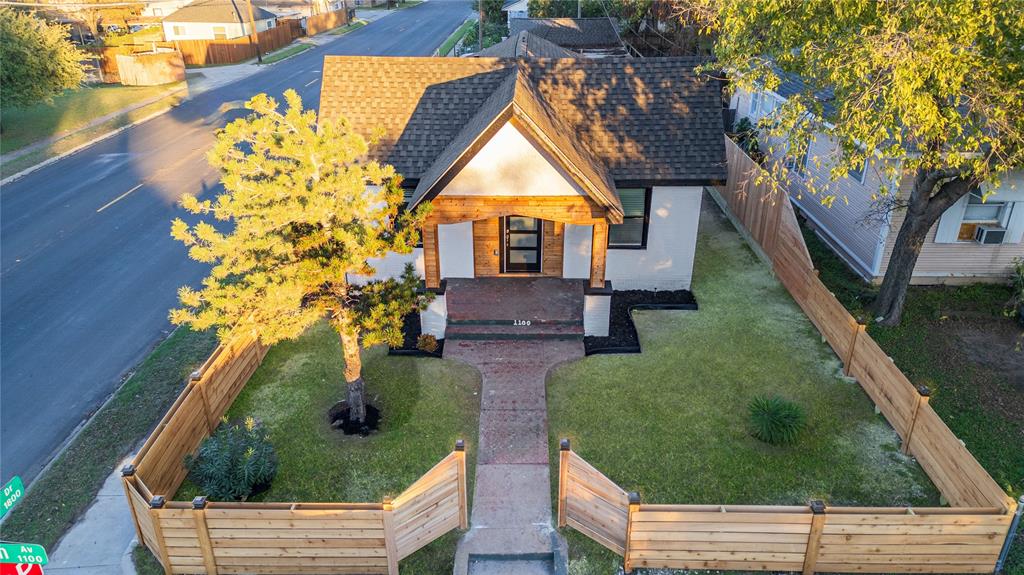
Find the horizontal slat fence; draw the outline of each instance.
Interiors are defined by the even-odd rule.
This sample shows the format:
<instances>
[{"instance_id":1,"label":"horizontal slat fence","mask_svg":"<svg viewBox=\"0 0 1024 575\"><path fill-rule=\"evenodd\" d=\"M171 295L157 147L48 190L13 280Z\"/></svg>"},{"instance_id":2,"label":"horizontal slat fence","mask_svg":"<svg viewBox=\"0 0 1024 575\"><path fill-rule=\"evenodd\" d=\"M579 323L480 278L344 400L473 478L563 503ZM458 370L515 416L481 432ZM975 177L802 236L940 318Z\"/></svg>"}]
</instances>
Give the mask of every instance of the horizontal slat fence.
<instances>
[{"instance_id":1,"label":"horizontal slat fence","mask_svg":"<svg viewBox=\"0 0 1024 575\"><path fill-rule=\"evenodd\" d=\"M560 461L559 526L571 526L622 556L627 574L638 568L770 571L896 573L992 573L1013 517L1000 507L927 508L878 508L830 507L816 501L807 506L717 505L669 505L641 503L638 493L628 494L585 462L563 439ZM575 491L593 485L606 492L622 493L628 503L618 513L579 513L570 502ZM576 475L573 469L586 469L586 474Z\"/></svg>"},{"instance_id":2,"label":"horizontal slat fence","mask_svg":"<svg viewBox=\"0 0 1024 575\"><path fill-rule=\"evenodd\" d=\"M637 567L704 569L782 570L883 573L910 572L937 573L992 572L1009 531L1016 506L928 404L928 389L915 387L818 278L787 194L771 195L769 184L760 182L761 168L727 137L728 181L717 193L723 207L771 262L773 271L843 363L845 373L855 378L901 438L903 451L914 456L952 508L836 508L817 503L809 507L744 506L643 505L636 494L628 495L569 449L568 442L563 442L559 490L559 526L571 526L623 556L627 571ZM593 496L593 488L615 495L609 499ZM589 513L579 510L588 497L591 504Z\"/></svg>"},{"instance_id":3,"label":"horizontal slat fence","mask_svg":"<svg viewBox=\"0 0 1024 575\"><path fill-rule=\"evenodd\" d=\"M176 40L172 43L181 52L186 65L199 66L221 64L232 64L256 57L256 46L251 43L249 36L232 39L214 40ZM284 47L301 34L301 30L295 25L289 24L285 25L283 20L281 25L257 33L257 40L260 51L264 54Z\"/></svg>"},{"instance_id":4,"label":"horizontal slat fence","mask_svg":"<svg viewBox=\"0 0 1024 575\"><path fill-rule=\"evenodd\" d=\"M188 474L183 462L216 427L269 350L253 337L236 336L221 344L196 372L129 466L122 470L123 484L139 540L159 559L167 574L314 574L323 573L398 574L398 561L451 530L468 528L465 446L460 439L453 451L399 496L376 503L239 503L207 502L203 497L190 502L166 502L166 494L174 493Z\"/></svg>"}]
</instances>

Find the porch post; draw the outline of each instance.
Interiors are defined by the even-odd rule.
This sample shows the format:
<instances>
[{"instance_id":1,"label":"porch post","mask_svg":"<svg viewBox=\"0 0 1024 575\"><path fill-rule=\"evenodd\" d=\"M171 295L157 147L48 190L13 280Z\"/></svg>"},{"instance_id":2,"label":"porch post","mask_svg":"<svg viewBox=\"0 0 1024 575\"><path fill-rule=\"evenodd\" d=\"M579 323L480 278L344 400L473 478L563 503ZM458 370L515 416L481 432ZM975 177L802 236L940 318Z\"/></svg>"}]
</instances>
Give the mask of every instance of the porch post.
<instances>
[{"instance_id":1,"label":"porch post","mask_svg":"<svg viewBox=\"0 0 1024 575\"><path fill-rule=\"evenodd\" d=\"M593 225L590 276L590 287L595 288L603 288L605 284L605 278L606 258L608 238L608 222L604 219L595 220Z\"/></svg>"},{"instance_id":2,"label":"porch post","mask_svg":"<svg viewBox=\"0 0 1024 575\"><path fill-rule=\"evenodd\" d=\"M436 289L440 288L440 274L438 240L438 224L428 221L424 223L422 234L424 264L425 286L429 289Z\"/></svg>"}]
</instances>

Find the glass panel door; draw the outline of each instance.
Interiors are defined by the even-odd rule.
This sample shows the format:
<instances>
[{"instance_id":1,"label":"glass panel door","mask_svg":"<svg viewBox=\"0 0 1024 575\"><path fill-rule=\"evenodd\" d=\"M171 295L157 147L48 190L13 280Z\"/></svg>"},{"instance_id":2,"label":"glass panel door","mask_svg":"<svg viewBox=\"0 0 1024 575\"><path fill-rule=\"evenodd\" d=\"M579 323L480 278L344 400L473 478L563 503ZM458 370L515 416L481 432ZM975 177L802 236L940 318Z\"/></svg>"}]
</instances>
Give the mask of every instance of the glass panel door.
<instances>
[{"instance_id":1,"label":"glass panel door","mask_svg":"<svg viewBox=\"0 0 1024 575\"><path fill-rule=\"evenodd\" d=\"M507 216L501 219L504 237L504 245L503 272L541 272L541 219L518 216Z\"/></svg>"}]
</instances>

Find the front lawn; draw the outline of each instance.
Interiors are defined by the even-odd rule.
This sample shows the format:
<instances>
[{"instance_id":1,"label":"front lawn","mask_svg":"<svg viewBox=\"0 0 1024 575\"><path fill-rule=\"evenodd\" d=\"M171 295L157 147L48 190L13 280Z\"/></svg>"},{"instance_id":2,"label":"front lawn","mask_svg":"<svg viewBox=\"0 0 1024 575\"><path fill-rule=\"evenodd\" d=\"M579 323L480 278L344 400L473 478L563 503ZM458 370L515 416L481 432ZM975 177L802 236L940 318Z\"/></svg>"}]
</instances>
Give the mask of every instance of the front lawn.
<instances>
[{"instance_id":1,"label":"front lawn","mask_svg":"<svg viewBox=\"0 0 1024 575\"><path fill-rule=\"evenodd\" d=\"M262 64L271 64L308 50L314 46L310 44L299 42L286 47L266 55L262 59Z\"/></svg>"},{"instance_id":2,"label":"front lawn","mask_svg":"<svg viewBox=\"0 0 1024 575\"><path fill-rule=\"evenodd\" d=\"M385 496L396 496L453 450L456 439L467 439L469 475L472 479L479 405L479 374L474 368L461 363L438 359L388 356L382 346L364 352L364 374L370 403L382 410L381 430L367 437L345 436L327 426L327 410L344 396L341 353L337 335L327 324L320 324L296 341L275 345L227 413L228 420L239 420L251 415L266 424L279 458L279 470L270 489L254 497L254 501L307 502L377 502ZM402 573L431 575L451 571L457 533L452 533L402 561ZM187 501L200 493L196 486L186 481L174 499Z\"/></svg>"},{"instance_id":3,"label":"front lawn","mask_svg":"<svg viewBox=\"0 0 1024 575\"><path fill-rule=\"evenodd\" d=\"M574 450L626 490L639 492L648 503L759 504L803 504L820 498L833 505L937 505L939 493L916 463L899 453L899 439L857 384L841 377L840 364L791 297L741 239L708 197L700 221L693 289L700 311L641 311L634 314L643 354L592 356L554 370L548 380L548 401L552 446L561 437L572 438ZM749 435L747 406L752 396L775 393L801 404L809 423L793 447L771 447ZM607 573L622 560L574 531L568 530L573 573Z\"/></svg>"},{"instance_id":4,"label":"front lawn","mask_svg":"<svg viewBox=\"0 0 1024 575\"><path fill-rule=\"evenodd\" d=\"M137 86L103 85L70 90L55 98L52 105L40 104L22 109L3 109L3 136L0 140L0 153L7 153L52 136L77 129L100 117L116 112L134 104L155 98L183 87L182 82L159 86Z\"/></svg>"}]
</instances>

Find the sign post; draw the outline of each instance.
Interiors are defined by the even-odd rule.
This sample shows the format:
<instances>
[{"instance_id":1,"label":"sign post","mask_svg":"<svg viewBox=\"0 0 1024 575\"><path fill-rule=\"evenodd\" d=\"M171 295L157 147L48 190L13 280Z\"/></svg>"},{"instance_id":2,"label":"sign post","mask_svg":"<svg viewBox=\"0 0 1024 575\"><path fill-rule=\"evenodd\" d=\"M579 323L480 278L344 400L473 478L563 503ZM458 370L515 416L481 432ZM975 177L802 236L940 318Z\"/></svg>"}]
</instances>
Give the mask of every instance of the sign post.
<instances>
[{"instance_id":1,"label":"sign post","mask_svg":"<svg viewBox=\"0 0 1024 575\"><path fill-rule=\"evenodd\" d=\"M2 505L0 505L0 519L21 499L24 494L24 486L20 476L14 476L8 483L3 486L2 491Z\"/></svg>"}]
</instances>

